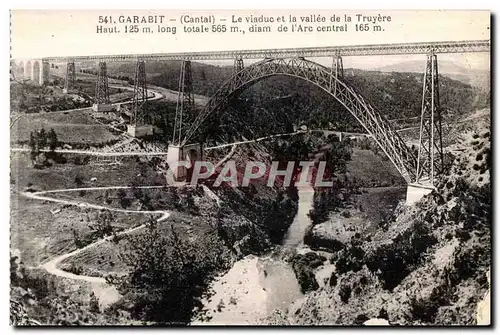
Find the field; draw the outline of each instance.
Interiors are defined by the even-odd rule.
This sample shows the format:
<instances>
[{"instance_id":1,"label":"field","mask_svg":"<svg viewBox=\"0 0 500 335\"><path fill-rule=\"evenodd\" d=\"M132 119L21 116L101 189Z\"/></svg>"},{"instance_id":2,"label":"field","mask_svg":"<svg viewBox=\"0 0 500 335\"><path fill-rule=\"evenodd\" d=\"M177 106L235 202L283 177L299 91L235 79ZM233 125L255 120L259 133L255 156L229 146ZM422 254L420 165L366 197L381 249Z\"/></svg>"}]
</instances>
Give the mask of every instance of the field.
<instances>
[{"instance_id":1,"label":"field","mask_svg":"<svg viewBox=\"0 0 500 335\"><path fill-rule=\"evenodd\" d=\"M96 122L86 111L76 111L74 112L61 112L41 113L25 114L21 115L14 125L11 131L11 143L27 143L29 140L30 133L39 130L43 127L47 131L53 128L56 133L60 142L72 145L101 145L116 141L119 137L110 132L107 126Z\"/></svg>"},{"instance_id":2,"label":"field","mask_svg":"<svg viewBox=\"0 0 500 335\"><path fill-rule=\"evenodd\" d=\"M37 266L53 257L78 249L74 241L79 238L83 241L89 242L96 238L92 233L91 225L95 223L98 210L82 209L75 207L29 199L20 196L11 202L11 222L16 223L11 225L11 249L18 249L22 251L23 262L29 266ZM112 225L114 229L121 230L144 223L147 219L146 215L136 214L113 213L114 221Z\"/></svg>"},{"instance_id":3,"label":"field","mask_svg":"<svg viewBox=\"0 0 500 335\"><path fill-rule=\"evenodd\" d=\"M11 219L11 236L12 248L17 248L23 251L23 258L29 264L37 265L52 257L76 249L74 232L83 239L92 239L90 224L95 223L98 210L92 209L83 209L72 206L44 201L28 199L16 193L29 189L39 191L80 187L103 186L122 186L129 185L136 176L141 164L134 158L124 159L123 165L100 165L94 164L76 165L72 162L76 155L67 155L69 161L64 164L57 164L45 169L36 169L31 166L28 153L18 153L11 153L11 188L12 192ZM119 213L113 212L114 221L112 226L119 230L144 223L148 219L148 215L129 213ZM84 199L78 194L74 194L76 199ZM96 182L91 182L90 178L96 178ZM56 197L61 193L50 195ZM79 178L79 184L74 183ZM102 200L98 204L104 204Z\"/></svg>"},{"instance_id":4,"label":"field","mask_svg":"<svg viewBox=\"0 0 500 335\"><path fill-rule=\"evenodd\" d=\"M36 169L31 166L28 153L17 152L11 154L11 180L16 186L18 190L22 191L30 185L35 191L43 191L55 189L82 187L117 186L123 186L132 185L132 181L136 179L139 168L144 169L142 163L135 158L131 157L121 159L121 164L109 164L109 160L104 160L90 161L86 164L75 164L75 160L82 160L90 156L74 155L64 155L69 161L64 164L54 164L52 167L44 169ZM81 181L79 185L74 181L78 177ZM94 182L90 180L96 178Z\"/></svg>"}]
</instances>

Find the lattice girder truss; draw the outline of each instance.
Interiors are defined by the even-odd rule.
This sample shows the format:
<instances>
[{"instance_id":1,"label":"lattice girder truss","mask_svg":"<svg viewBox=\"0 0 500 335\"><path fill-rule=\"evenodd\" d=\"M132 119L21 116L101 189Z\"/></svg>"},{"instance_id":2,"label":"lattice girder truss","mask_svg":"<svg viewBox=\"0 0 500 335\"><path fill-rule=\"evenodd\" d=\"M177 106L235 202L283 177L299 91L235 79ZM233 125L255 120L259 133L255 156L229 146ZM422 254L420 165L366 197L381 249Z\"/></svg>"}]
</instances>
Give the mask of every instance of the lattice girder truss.
<instances>
[{"instance_id":1,"label":"lattice girder truss","mask_svg":"<svg viewBox=\"0 0 500 335\"><path fill-rule=\"evenodd\" d=\"M108 55L76 56L72 58L80 61L91 60L126 61L132 61L138 58L150 60L233 60L238 57L246 59L283 58L306 57L331 57L332 55L355 56L386 55L413 54L428 54L431 50L436 53L453 53L486 52L490 52L490 40L467 40L465 41L445 41L389 44L355 45L297 48L287 48L244 50L222 51L190 52L155 54L130 54ZM59 61L67 57L47 57L46 60L51 61Z\"/></svg>"},{"instance_id":2,"label":"lattice girder truss","mask_svg":"<svg viewBox=\"0 0 500 335\"><path fill-rule=\"evenodd\" d=\"M303 79L321 88L340 102L363 126L378 144L408 183L414 181L416 176L416 158L398 134L391 127L387 120L370 105L356 90L334 74L332 70L321 65L300 57L289 59L266 59L245 68L225 82L219 90L214 94L195 120L180 145L185 145L210 114L218 110L226 111L232 99L253 84L265 78L276 75L287 75Z\"/></svg>"}]
</instances>

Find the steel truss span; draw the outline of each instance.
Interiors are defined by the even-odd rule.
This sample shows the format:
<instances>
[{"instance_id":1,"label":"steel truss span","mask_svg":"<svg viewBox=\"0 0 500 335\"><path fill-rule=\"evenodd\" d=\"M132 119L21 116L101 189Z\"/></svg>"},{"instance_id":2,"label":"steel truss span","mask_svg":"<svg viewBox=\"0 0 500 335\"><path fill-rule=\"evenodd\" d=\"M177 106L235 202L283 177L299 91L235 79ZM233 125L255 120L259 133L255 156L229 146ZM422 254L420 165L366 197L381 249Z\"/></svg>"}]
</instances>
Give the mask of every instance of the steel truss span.
<instances>
[{"instance_id":1,"label":"steel truss span","mask_svg":"<svg viewBox=\"0 0 500 335\"><path fill-rule=\"evenodd\" d=\"M349 56L410 54L447 53L490 52L490 40L473 40L468 41L427 42L411 43L387 44L362 45L342 46L297 48L250 50L217 51L209 52L142 54L103 55L83 56L70 57L76 61L94 60L121 61L134 61L138 58L146 60L225 60L223 59L233 60L237 58L248 59L279 58L310 57L329 57L334 55ZM53 62L60 61L66 61L69 57L46 57L45 60Z\"/></svg>"},{"instance_id":2,"label":"steel truss span","mask_svg":"<svg viewBox=\"0 0 500 335\"><path fill-rule=\"evenodd\" d=\"M187 133L181 145L185 145L211 113L218 111L224 112L228 109L232 98L236 96L255 83L266 78L277 75L285 75L303 79L319 87L334 97L356 118L373 137L381 148L408 183L413 182L416 176L416 158L406 145L403 140L391 127L385 118L379 113L353 88L336 75L332 70L321 65L302 58L293 58L291 59L267 59L249 66L234 74L212 97L194 121Z\"/></svg>"}]
</instances>

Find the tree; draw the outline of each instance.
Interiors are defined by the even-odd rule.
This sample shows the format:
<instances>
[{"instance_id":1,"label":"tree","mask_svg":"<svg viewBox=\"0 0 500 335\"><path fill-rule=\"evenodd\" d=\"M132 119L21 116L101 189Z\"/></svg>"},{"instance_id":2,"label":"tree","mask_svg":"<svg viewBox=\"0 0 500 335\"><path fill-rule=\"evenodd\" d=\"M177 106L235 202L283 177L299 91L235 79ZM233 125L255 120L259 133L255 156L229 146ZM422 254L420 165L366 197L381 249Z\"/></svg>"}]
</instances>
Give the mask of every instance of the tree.
<instances>
[{"instance_id":1,"label":"tree","mask_svg":"<svg viewBox=\"0 0 500 335\"><path fill-rule=\"evenodd\" d=\"M125 190L121 189L120 188L117 192L117 195L119 199L120 203L120 204L122 207L123 208L128 208L131 204L131 200L127 197L127 193Z\"/></svg>"},{"instance_id":2,"label":"tree","mask_svg":"<svg viewBox=\"0 0 500 335\"><path fill-rule=\"evenodd\" d=\"M147 210L153 210L153 207L151 202L151 198L148 193L143 193L142 198L140 198L141 203L143 207Z\"/></svg>"},{"instance_id":3,"label":"tree","mask_svg":"<svg viewBox=\"0 0 500 335\"><path fill-rule=\"evenodd\" d=\"M47 136L46 132L44 128L43 128L38 132L37 136L38 142L38 146L40 149L44 149L46 147L47 143Z\"/></svg>"},{"instance_id":4,"label":"tree","mask_svg":"<svg viewBox=\"0 0 500 335\"><path fill-rule=\"evenodd\" d=\"M110 203L111 205L112 199L110 199L110 194L109 189L106 189L104 193L104 202L109 205Z\"/></svg>"},{"instance_id":5,"label":"tree","mask_svg":"<svg viewBox=\"0 0 500 335\"><path fill-rule=\"evenodd\" d=\"M59 142L57 136L57 135L53 129L51 128L48 133L47 136L48 143L50 151L53 152L59 144Z\"/></svg>"},{"instance_id":6,"label":"tree","mask_svg":"<svg viewBox=\"0 0 500 335\"><path fill-rule=\"evenodd\" d=\"M113 233L113 229L112 224L114 222L114 218L110 210L106 210L98 213L95 220L96 224L94 225L90 225L90 228L94 230L97 237L100 238L110 235Z\"/></svg>"},{"instance_id":7,"label":"tree","mask_svg":"<svg viewBox=\"0 0 500 335\"><path fill-rule=\"evenodd\" d=\"M74 180L75 183L78 188L80 188L83 184L83 180L81 176L76 176Z\"/></svg>"},{"instance_id":8,"label":"tree","mask_svg":"<svg viewBox=\"0 0 500 335\"><path fill-rule=\"evenodd\" d=\"M177 189L174 187L168 187L167 189L168 197L167 195L168 202L169 204L175 208L175 209L180 210L182 209L182 207L180 203L180 198L178 194L177 193Z\"/></svg>"},{"instance_id":9,"label":"tree","mask_svg":"<svg viewBox=\"0 0 500 335\"><path fill-rule=\"evenodd\" d=\"M129 236L127 248L122 255L125 262L132 269L125 277L109 279L116 284L119 291L132 305L130 311L133 317L147 321L152 321L162 324L186 324L190 322L197 299L202 293L212 275L218 270L224 268L228 264L221 258L224 247L218 238L215 231L208 234L203 240L199 239L182 238L179 231L171 225L168 233L160 229L158 224L151 218L146 230L141 234Z\"/></svg>"},{"instance_id":10,"label":"tree","mask_svg":"<svg viewBox=\"0 0 500 335\"><path fill-rule=\"evenodd\" d=\"M33 136L33 132L31 132L30 135L29 143L30 153L30 157L33 162L35 161L39 153L38 145L34 135Z\"/></svg>"}]
</instances>

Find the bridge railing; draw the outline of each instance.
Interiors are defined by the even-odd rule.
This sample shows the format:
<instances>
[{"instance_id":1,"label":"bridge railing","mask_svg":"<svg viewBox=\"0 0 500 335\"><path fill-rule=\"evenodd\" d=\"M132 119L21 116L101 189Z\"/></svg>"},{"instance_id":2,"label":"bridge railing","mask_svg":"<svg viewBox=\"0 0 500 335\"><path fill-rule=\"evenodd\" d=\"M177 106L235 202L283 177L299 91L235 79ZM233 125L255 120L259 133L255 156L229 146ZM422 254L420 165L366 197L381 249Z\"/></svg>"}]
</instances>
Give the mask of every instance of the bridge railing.
<instances>
[{"instance_id":1,"label":"bridge railing","mask_svg":"<svg viewBox=\"0 0 500 335\"><path fill-rule=\"evenodd\" d=\"M194 52L143 54L96 55L84 56L47 57L43 60L54 62L72 59L76 61L95 60L124 61L134 61L139 58L146 60L232 60L236 58L249 59L278 58L315 57L330 57L335 55L350 56L383 55L414 54L426 54L430 52L439 53L453 53L486 52L490 52L490 40L471 40L467 41L424 42L383 44L335 46L316 47L239 50L208 51Z\"/></svg>"}]
</instances>

